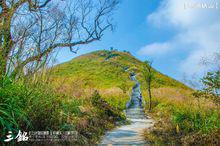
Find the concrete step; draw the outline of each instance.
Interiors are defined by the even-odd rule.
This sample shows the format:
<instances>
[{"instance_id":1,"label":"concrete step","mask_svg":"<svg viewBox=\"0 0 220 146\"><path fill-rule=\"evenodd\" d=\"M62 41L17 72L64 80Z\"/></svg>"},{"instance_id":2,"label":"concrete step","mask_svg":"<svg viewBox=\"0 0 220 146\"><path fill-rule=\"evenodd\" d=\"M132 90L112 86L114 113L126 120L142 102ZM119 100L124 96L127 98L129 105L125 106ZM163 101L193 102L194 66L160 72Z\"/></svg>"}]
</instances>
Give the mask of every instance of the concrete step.
<instances>
[{"instance_id":1,"label":"concrete step","mask_svg":"<svg viewBox=\"0 0 220 146\"><path fill-rule=\"evenodd\" d=\"M139 111L143 111L144 109L140 107L136 108L129 108L125 110L128 111L133 111L134 110Z\"/></svg>"},{"instance_id":2,"label":"concrete step","mask_svg":"<svg viewBox=\"0 0 220 146\"><path fill-rule=\"evenodd\" d=\"M139 104L133 104L135 105L131 105L130 108L138 108L139 106Z\"/></svg>"},{"instance_id":3,"label":"concrete step","mask_svg":"<svg viewBox=\"0 0 220 146\"><path fill-rule=\"evenodd\" d=\"M146 116L143 114L126 114L126 116Z\"/></svg>"},{"instance_id":4,"label":"concrete step","mask_svg":"<svg viewBox=\"0 0 220 146\"><path fill-rule=\"evenodd\" d=\"M137 112L135 113L139 112L137 113L142 112L144 113L144 111L142 110L126 110L126 112Z\"/></svg>"},{"instance_id":5,"label":"concrete step","mask_svg":"<svg viewBox=\"0 0 220 146\"><path fill-rule=\"evenodd\" d=\"M126 115L146 115L143 113L126 113Z\"/></svg>"},{"instance_id":6,"label":"concrete step","mask_svg":"<svg viewBox=\"0 0 220 146\"><path fill-rule=\"evenodd\" d=\"M127 112L144 112L144 109L138 108L130 108L125 111Z\"/></svg>"},{"instance_id":7,"label":"concrete step","mask_svg":"<svg viewBox=\"0 0 220 146\"><path fill-rule=\"evenodd\" d=\"M143 116L129 116L126 118L131 119L147 119Z\"/></svg>"},{"instance_id":8,"label":"concrete step","mask_svg":"<svg viewBox=\"0 0 220 146\"><path fill-rule=\"evenodd\" d=\"M134 119L145 119L147 118L143 115L134 115L132 116L127 116L127 118Z\"/></svg>"},{"instance_id":9,"label":"concrete step","mask_svg":"<svg viewBox=\"0 0 220 146\"><path fill-rule=\"evenodd\" d=\"M136 97L140 96L140 93L134 92L133 91L131 95L132 97Z\"/></svg>"},{"instance_id":10,"label":"concrete step","mask_svg":"<svg viewBox=\"0 0 220 146\"><path fill-rule=\"evenodd\" d=\"M126 117L130 119L146 119L144 112L144 109L139 107L139 106L135 108L130 108L126 109L125 114L126 112Z\"/></svg>"},{"instance_id":11,"label":"concrete step","mask_svg":"<svg viewBox=\"0 0 220 146\"><path fill-rule=\"evenodd\" d=\"M127 115L145 115L144 112L126 112Z\"/></svg>"}]
</instances>

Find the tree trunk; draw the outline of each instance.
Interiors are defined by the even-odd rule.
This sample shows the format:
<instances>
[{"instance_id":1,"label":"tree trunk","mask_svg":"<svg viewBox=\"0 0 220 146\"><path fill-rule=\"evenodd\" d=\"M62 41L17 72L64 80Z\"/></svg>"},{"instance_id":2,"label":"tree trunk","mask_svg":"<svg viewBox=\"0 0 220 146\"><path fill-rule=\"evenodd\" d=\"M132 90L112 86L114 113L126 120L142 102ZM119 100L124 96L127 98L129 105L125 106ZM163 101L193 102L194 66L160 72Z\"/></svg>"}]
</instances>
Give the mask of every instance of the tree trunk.
<instances>
[{"instance_id":1,"label":"tree trunk","mask_svg":"<svg viewBox=\"0 0 220 146\"><path fill-rule=\"evenodd\" d=\"M4 57L2 48L0 48L0 87L4 86L3 85L4 75L5 77L6 71L6 67L7 63L5 62L7 62L5 58Z\"/></svg>"},{"instance_id":2,"label":"tree trunk","mask_svg":"<svg viewBox=\"0 0 220 146\"><path fill-rule=\"evenodd\" d=\"M150 81L148 85L148 89L149 101L149 111L153 110L152 109L152 100L151 89L151 85Z\"/></svg>"},{"instance_id":3,"label":"tree trunk","mask_svg":"<svg viewBox=\"0 0 220 146\"><path fill-rule=\"evenodd\" d=\"M0 33L1 37L0 38L1 38L0 49L0 84L1 84L0 86L3 86L3 81L6 74L7 64L8 58L12 48L13 44L13 43L10 30L11 23L11 19L12 15L11 16L9 15L5 15L5 17L0 19L2 20L0 22L4 25L0 28L2 29ZM9 18L6 18L7 17Z\"/></svg>"}]
</instances>

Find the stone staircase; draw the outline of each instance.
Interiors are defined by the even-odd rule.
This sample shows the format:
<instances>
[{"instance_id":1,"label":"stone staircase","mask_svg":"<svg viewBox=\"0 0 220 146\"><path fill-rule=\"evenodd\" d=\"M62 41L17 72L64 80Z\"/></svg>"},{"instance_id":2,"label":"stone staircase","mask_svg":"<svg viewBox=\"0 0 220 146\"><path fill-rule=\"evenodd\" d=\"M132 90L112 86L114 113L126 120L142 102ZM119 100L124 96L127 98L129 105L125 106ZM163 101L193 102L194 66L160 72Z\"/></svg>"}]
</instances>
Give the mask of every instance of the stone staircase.
<instances>
[{"instance_id":1,"label":"stone staircase","mask_svg":"<svg viewBox=\"0 0 220 146\"><path fill-rule=\"evenodd\" d=\"M154 120L149 117L146 118L144 113L144 109L142 107L142 103L140 99L139 98L141 93L140 90L140 85L136 79L134 74L133 76L132 74L131 79L137 83L133 86L132 90L132 94L130 100L126 105L127 107L125 111L127 119L128 119L132 122L128 125L123 125L114 129L114 130L107 132L100 143L100 146L145 146L150 145L144 138L142 134L143 134L143 130L152 127L154 124Z\"/></svg>"},{"instance_id":2,"label":"stone staircase","mask_svg":"<svg viewBox=\"0 0 220 146\"><path fill-rule=\"evenodd\" d=\"M140 84L136 78L135 75L131 75L131 80L135 81L136 84L133 86L132 91L131 98L129 102L128 106L126 110L126 117L129 119L144 119L146 118L144 112L143 108L142 107L142 103L139 98L141 93L140 88Z\"/></svg>"}]
</instances>

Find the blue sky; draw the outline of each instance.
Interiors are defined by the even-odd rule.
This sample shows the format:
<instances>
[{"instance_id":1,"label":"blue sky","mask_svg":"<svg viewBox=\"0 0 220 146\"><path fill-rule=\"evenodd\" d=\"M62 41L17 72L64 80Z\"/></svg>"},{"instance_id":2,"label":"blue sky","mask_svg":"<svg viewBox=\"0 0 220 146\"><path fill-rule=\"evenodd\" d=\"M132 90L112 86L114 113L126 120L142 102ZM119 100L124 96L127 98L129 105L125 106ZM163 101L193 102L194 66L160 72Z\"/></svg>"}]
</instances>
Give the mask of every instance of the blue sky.
<instances>
[{"instance_id":1,"label":"blue sky","mask_svg":"<svg viewBox=\"0 0 220 146\"><path fill-rule=\"evenodd\" d=\"M155 69L178 80L183 80L184 75L191 77L198 74L198 78L206 72L206 68L200 64L201 58L205 57L207 58L211 58L215 52L220 52L219 45L220 35L220 0L187 0L183 1L175 0L122 0L118 8L115 12L114 17L116 28L114 32L106 32L101 41L90 44L86 46L81 46L78 54L72 54L67 49L60 52L58 56L58 62L60 63L68 61L75 57L95 50L106 49L113 47L119 50L128 50L136 57L141 60L152 60ZM199 5L204 4L211 5L215 3L217 8L200 8ZM219 8L217 7L219 2Z\"/></svg>"}]
</instances>

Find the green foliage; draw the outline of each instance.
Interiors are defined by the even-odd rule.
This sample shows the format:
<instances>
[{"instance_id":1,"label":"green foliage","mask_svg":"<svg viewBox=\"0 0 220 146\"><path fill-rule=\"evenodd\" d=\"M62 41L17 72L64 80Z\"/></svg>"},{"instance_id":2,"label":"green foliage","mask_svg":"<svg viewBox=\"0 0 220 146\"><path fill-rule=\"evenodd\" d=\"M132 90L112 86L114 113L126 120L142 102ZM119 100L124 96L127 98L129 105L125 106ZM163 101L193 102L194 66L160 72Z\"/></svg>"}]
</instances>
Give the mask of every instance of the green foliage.
<instances>
[{"instance_id":1,"label":"green foliage","mask_svg":"<svg viewBox=\"0 0 220 146\"><path fill-rule=\"evenodd\" d=\"M93 94L91 98L91 101L94 106L98 106L103 102L100 95L98 91L96 90Z\"/></svg>"},{"instance_id":2,"label":"green foliage","mask_svg":"<svg viewBox=\"0 0 220 146\"><path fill-rule=\"evenodd\" d=\"M129 97L127 96L117 96L114 95L110 96L105 98L105 99L111 106L120 111L122 111L126 109L126 102L129 101Z\"/></svg>"},{"instance_id":3,"label":"green foliage","mask_svg":"<svg viewBox=\"0 0 220 146\"><path fill-rule=\"evenodd\" d=\"M154 78L154 74L152 66L152 62L148 61L145 61L144 64L143 71L142 73L144 77L145 82L146 82L148 94L149 100L149 111L153 110L152 109L152 95L151 90L152 86L152 82Z\"/></svg>"},{"instance_id":4,"label":"green foliage","mask_svg":"<svg viewBox=\"0 0 220 146\"><path fill-rule=\"evenodd\" d=\"M149 86L149 84L151 84L152 79L153 81L154 76L154 72L152 66L152 62L148 61L145 61L143 67L143 74L146 84ZM149 88L150 88L150 87L146 87Z\"/></svg>"},{"instance_id":5,"label":"green foliage","mask_svg":"<svg viewBox=\"0 0 220 146\"><path fill-rule=\"evenodd\" d=\"M158 139L163 141L163 143L168 141L175 142L182 144L191 144L195 145L200 144L206 144L204 145L215 143L220 140L219 139L220 120L219 99L216 90L220 89L219 88L219 72L214 73L209 73L202 80L206 88L203 90L191 92L192 94L180 93L184 95L177 94L179 92L168 92L167 88L166 91L167 93L163 97L160 93L157 97L153 98L157 104L153 109L154 115L159 117L160 119L159 121L163 123L155 124L155 127L153 131L150 135L156 141ZM168 95L170 94L174 94L174 96ZM215 100L209 100L213 98Z\"/></svg>"},{"instance_id":6,"label":"green foliage","mask_svg":"<svg viewBox=\"0 0 220 146\"><path fill-rule=\"evenodd\" d=\"M220 128L220 114L218 110L219 109L204 109L197 106L197 107L190 105L186 105L183 103L182 105L174 103L159 102L159 103L154 109L154 111L160 112L161 110L165 115L163 116L170 117L171 117L173 127L176 127L177 124L181 132L186 134L189 133L194 132L209 133L216 130Z\"/></svg>"},{"instance_id":7,"label":"green foliage","mask_svg":"<svg viewBox=\"0 0 220 146\"><path fill-rule=\"evenodd\" d=\"M58 93L53 90L49 85L41 84L25 84L21 82L7 84L4 88L0 88L0 110L0 114L1 142L7 137L5 137L9 130L16 134L18 130L27 131L52 130L54 131L61 130L77 130L79 133L79 138L76 143L78 144L82 142L82 141L91 143L95 143L101 135L103 135L105 130L109 129L114 127L114 124L117 120L122 121L126 120L124 116L120 110L111 105L100 96L96 91L90 99L79 98L75 98ZM83 106L86 110L85 111L79 108ZM80 123L84 121L83 125Z\"/></svg>"},{"instance_id":8,"label":"green foliage","mask_svg":"<svg viewBox=\"0 0 220 146\"><path fill-rule=\"evenodd\" d=\"M173 110L172 117L175 124L178 124L182 130L186 132L186 133L194 131L200 131L204 133L208 133L212 130L220 128L220 120L219 122L220 117L218 114L218 112L214 110L209 110L205 112L201 110L197 110L181 109L176 108L174 109Z\"/></svg>"},{"instance_id":9,"label":"green foliage","mask_svg":"<svg viewBox=\"0 0 220 146\"><path fill-rule=\"evenodd\" d=\"M67 122L67 115L81 115L78 107L82 103L76 99L67 100L68 97L56 93L47 85L42 84L36 85L26 85L23 83L15 83L11 83L6 85L2 88L0 88L0 109L1 139L2 140L5 138L6 134L9 130L15 133L19 130L25 131L34 130L58 130L62 129Z\"/></svg>"},{"instance_id":10,"label":"green foliage","mask_svg":"<svg viewBox=\"0 0 220 146\"><path fill-rule=\"evenodd\" d=\"M123 92L125 95L126 93L129 89L127 82L122 82L121 85L118 86Z\"/></svg>"},{"instance_id":11,"label":"green foliage","mask_svg":"<svg viewBox=\"0 0 220 146\"><path fill-rule=\"evenodd\" d=\"M201 80L202 82L205 87L204 89L196 91L193 94L193 96L199 99L199 98L203 98L212 99L216 104L220 104L220 71L215 71L217 72L208 72L206 76L204 76Z\"/></svg>"},{"instance_id":12,"label":"green foliage","mask_svg":"<svg viewBox=\"0 0 220 146\"><path fill-rule=\"evenodd\" d=\"M206 76L204 77L203 77L202 81L205 86L205 89L204 90L210 93L212 93L216 95L220 94L220 71L215 71L217 72L208 72Z\"/></svg>"},{"instance_id":13,"label":"green foliage","mask_svg":"<svg viewBox=\"0 0 220 146\"><path fill-rule=\"evenodd\" d=\"M0 125L1 131L0 135L1 137L1 141L4 141L3 136L5 136L8 131L11 131L17 133L18 131L22 126L23 125L26 127L31 127L30 123L29 122L28 117L25 111L24 112L25 104L28 102L22 98L22 92L26 90L24 86L20 85L11 84L7 83L7 86L5 83L4 87L0 88ZM26 91L26 94L24 93L23 95L26 96L28 95Z\"/></svg>"},{"instance_id":14,"label":"green foliage","mask_svg":"<svg viewBox=\"0 0 220 146\"><path fill-rule=\"evenodd\" d=\"M196 131L200 131L204 133L209 133L211 130L220 128L220 123L219 118L220 120L219 112L215 109L208 109L204 110L199 107L198 109L186 108L175 107L172 112L173 114L173 118L174 122L187 132ZM218 95L218 91L220 88L220 71L217 71L212 73L208 72L206 76L202 78L202 83L207 87L203 90L194 92L193 96L197 98L198 101L203 98L214 99L215 103L219 103Z\"/></svg>"},{"instance_id":15,"label":"green foliage","mask_svg":"<svg viewBox=\"0 0 220 146\"><path fill-rule=\"evenodd\" d=\"M92 96L91 99L92 104L100 110L104 112L108 117L112 117L116 119L117 120L125 120L125 118L122 114L120 109L116 108L114 108L118 106L113 106L103 99L98 92L99 91L95 91Z\"/></svg>"},{"instance_id":16,"label":"green foliage","mask_svg":"<svg viewBox=\"0 0 220 146\"><path fill-rule=\"evenodd\" d=\"M115 57L119 56L119 54L115 54L111 52L109 52L106 56L105 60L108 60Z\"/></svg>"}]
</instances>

